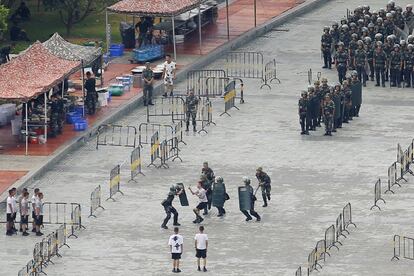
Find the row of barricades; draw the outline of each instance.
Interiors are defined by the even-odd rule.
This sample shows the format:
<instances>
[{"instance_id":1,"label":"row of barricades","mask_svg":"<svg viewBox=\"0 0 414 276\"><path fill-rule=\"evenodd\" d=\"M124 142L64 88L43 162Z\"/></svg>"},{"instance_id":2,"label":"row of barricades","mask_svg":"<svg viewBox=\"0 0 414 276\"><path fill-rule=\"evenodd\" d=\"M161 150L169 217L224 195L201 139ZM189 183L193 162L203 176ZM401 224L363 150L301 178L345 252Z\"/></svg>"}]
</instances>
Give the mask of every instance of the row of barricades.
<instances>
[{"instance_id":1,"label":"row of barricades","mask_svg":"<svg viewBox=\"0 0 414 276\"><path fill-rule=\"evenodd\" d=\"M410 165L414 163L414 141L413 139L405 151L403 151L399 143L397 146L397 161L392 163L388 168L388 175L387 188L384 193L388 193L395 194L391 187L397 186L401 187L401 181L407 182L407 179L404 177L408 174L414 175L413 171L410 169ZM383 203L387 203L382 197L382 185L381 179L378 179L374 186L374 203L371 207L371 211L375 208L382 210L378 204L381 200Z\"/></svg>"},{"instance_id":2,"label":"row of barricades","mask_svg":"<svg viewBox=\"0 0 414 276\"><path fill-rule=\"evenodd\" d=\"M33 259L28 262L18 273L19 276L36 276L42 274L47 274L42 270L50 264L54 264L51 258L58 257L63 257L59 252L63 246L70 248L67 242L67 238L71 237L67 235L67 229L66 224L62 224L57 230L49 234L40 242L36 243L33 252Z\"/></svg>"},{"instance_id":3,"label":"row of barricades","mask_svg":"<svg viewBox=\"0 0 414 276\"><path fill-rule=\"evenodd\" d=\"M343 209L341 213L338 216L335 223L328 227L325 232L325 237L321 240L316 243L316 245L308 256L308 266L306 270L308 276L312 271L318 271L322 268L321 261L325 262L326 258L326 255L331 256L330 250L333 248L339 249L338 245L342 245L340 238L350 234L350 232L346 229L350 226L356 227L352 220L352 212L351 205L349 202ZM301 265L296 271L295 276L300 276L304 275L302 271Z\"/></svg>"}]
</instances>

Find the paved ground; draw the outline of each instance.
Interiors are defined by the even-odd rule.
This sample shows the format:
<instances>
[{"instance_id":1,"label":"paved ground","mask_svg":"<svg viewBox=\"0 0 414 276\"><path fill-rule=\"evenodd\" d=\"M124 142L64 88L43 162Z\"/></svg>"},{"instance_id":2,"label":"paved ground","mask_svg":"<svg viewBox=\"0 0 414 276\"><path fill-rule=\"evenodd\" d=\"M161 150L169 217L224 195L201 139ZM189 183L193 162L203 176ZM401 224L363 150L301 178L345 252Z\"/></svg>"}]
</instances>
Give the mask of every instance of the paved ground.
<instances>
[{"instance_id":1,"label":"paved ground","mask_svg":"<svg viewBox=\"0 0 414 276\"><path fill-rule=\"evenodd\" d=\"M410 188L413 178L402 188L396 190L396 195L386 196L387 203L381 212L368 210L373 201L373 185L379 176L385 180L387 167L395 160L397 143L407 146L412 137L413 116L410 108L414 102L413 89L374 88L371 82L365 90L361 115L332 137L324 137L321 129L307 137L300 136L297 112L297 100L301 90L307 87L306 71L311 67L315 73L320 68L319 39L321 27L344 15L346 9L360 5L361 1L335 1L278 29L289 29L289 32L273 32L247 45L242 49L263 51L267 59L277 56L282 84L273 86L272 91L259 90L257 81L246 81L246 102L239 111L231 111L232 117L218 117L222 107L220 101L214 103L214 119L218 126L209 128L209 135L189 135L185 140L189 144L180 151L184 162L170 164L170 170L144 169L145 177L139 177L138 183L125 184L128 177L128 165L124 166L122 171L124 196L116 196L117 202L104 202L105 211L98 212L98 219L85 219L86 228L77 240L70 240L71 249L65 249L62 253L64 257L56 260L56 265L47 267L47 275L167 275L170 269L167 239L172 232L159 229L164 214L160 204L172 183L179 182L194 186L203 161L208 160L218 176L223 176L231 199L226 205L227 217L220 219L215 217L216 210L203 223L210 238L209 263L210 275L293 275L298 265L306 265L307 256L317 240L322 239L325 229L332 224L347 201L352 203L354 221L358 226L344 242L343 246L328 259L320 275L412 275L411 261L391 263L393 234L414 235L408 222L413 214L414 190ZM72 154L42 179L32 185L45 190L47 201L81 202L85 218L89 204L89 194L96 185L103 185L104 195L108 193L106 180L112 166L127 159L131 149L103 147L96 152L92 143ZM262 165L272 178L273 196L269 208L263 209L259 200L257 210L264 216L261 223L245 223L237 205L237 189L244 175L252 176L257 165ZM9 248L0 252L1 275L15 275L18 268L28 261L36 238L30 238L0 236L0 243ZM185 252L183 256L182 275L197 275L192 244L196 226L192 225L193 215L189 207L178 207L182 232L185 238ZM119 122L137 125L145 120L144 110L140 109ZM333 71L323 71L331 83L337 81ZM220 68L225 61L219 60L209 68ZM196 198L190 198L190 205L195 206ZM377 1L364 1L371 5ZM305 34L309 39L303 44Z\"/></svg>"}]
</instances>

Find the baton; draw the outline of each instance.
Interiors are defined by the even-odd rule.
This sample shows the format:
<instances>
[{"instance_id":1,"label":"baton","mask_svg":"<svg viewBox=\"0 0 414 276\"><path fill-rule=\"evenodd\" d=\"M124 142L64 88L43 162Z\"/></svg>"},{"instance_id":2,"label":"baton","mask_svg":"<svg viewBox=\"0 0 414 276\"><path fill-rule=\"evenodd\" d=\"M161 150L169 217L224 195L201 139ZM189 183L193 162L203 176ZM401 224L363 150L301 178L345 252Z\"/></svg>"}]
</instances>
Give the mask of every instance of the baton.
<instances>
[{"instance_id":1,"label":"baton","mask_svg":"<svg viewBox=\"0 0 414 276\"><path fill-rule=\"evenodd\" d=\"M256 194L260 186L260 183L259 183L257 188L256 189L254 193L254 196L256 196Z\"/></svg>"}]
</instances>

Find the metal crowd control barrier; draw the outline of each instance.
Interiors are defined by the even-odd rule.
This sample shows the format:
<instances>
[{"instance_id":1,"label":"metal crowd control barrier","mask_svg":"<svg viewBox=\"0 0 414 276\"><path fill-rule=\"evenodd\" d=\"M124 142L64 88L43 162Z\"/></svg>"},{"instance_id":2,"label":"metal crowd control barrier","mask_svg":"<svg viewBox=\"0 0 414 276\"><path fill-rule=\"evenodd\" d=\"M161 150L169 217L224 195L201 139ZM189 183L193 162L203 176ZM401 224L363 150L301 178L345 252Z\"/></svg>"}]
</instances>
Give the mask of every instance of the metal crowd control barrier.
<instances>
[{"instance_id":1,"label":"metal crowd control barrier","mask_svg":"<svg viewBox=\"0 0 414 276\"><path fill-rule=\"evenodd\" d=\"M206 88L205 90L205 94L203 94L201 90L198 96L200 97L213 98L220 97L222 96L225 90L225 88L228 84L230 80L230 78L226 77L207 77L205 80L205 84Z\"/></svg>"},{"instance_id":2,"label":"metal crowd control barrier","mask_svg":"<svg viewBox=\"0 0 414 276\"><path fill-rule=\"evenodd\" d=\"M175 137L169 140L164 140L165 142L164 144L165 160L170 160L174 162L177 158L178 159L182 162L182 158L179 155L178 141L177 137Z\"/></svg>"},{"instance_id":3,"label":"metal crowd control barrier","mask_svg":"<svg viewBox=\"0 0 414 276\"><path fill-rule=\"evenodd\" d=\"M305 276L303 275L302 274L302 270L301 266L299 266L295 273L295 276ZM307 270L307 275L309 276L309 267Z\"/></svg>"},{"instance_id":4,"label":"metal crowd control barrier","mask_svg":"<svg viewBox=\"0 0 414 276\"><path fill-rule=\"evenodd\" d=\"M382 201L385 203L386 203L384 199L381 196L381 181L379 178L375 184L374 189L374 205L369 209L371 210L375 207L377 207L380 211L381 209L377 204L377 202L381 200Z\"/></svg>"},{"instance_id":5,"label":"metal crowd control barrier","mask_svg":"<svg viewBox=\"0 0 414 276\"><path fill-rule=\"evenodd\" d=\"M309 69L307 73L308 73L308 81L309 85L313 85L313 76L312 69ZM321 75L322 73L321 72L317 72L316 76L318 81L319 80L321 79Z\"/></svg>"},{"instance_id":6,"label":"metal crowd control barrier","mask_svg":"<svg viewBox=\"0 0 414 276\"><path fill-rule=\"evenodd\" d=\"M39 265L33 260L31 260L18 272L18 276L36 276L40 275L41 271Z\"/></svg>"},{"instance_id":7,"label":"metal crowd control barrier","mask_svg":"<svg viewBox=\"0 0 414 276\"><path fill-rule=\"evenodd\" d=\"M213 70L190 70L187 74L187 92L191 90L193 90L195 94L196 95L202 97L202 95L206 95L204 94L208 89L205 79L210 77L219 78L227 78L226 72L223 70L215 69L211 69Z\"/></svg>"},{"instance_id":8,"label":"metal crowd control barrier","mask_svg":"<svg viewBox=\"0 0 414 276\"><path fill-rule=\"evenodd\" d=\"M141 174L141 175L146 176L144 175L146 174L142 173L142 164L141 153L141 149L139 146L136 148L131 152L130 161L131 178L130 181L135 181L135 177Z\"/></svg>"},{"instance_id":9,"label":"metal crowd control barrier","mask_svg":"<svg viewBox=\"0 0 414 276\"><path fill-rule=\"evenodd\" d=\"M98 127L97 136L97 140L96 149L98 150L99 146L118 146L131 147L135 148L136 145L137 131L136 127L132 126L112 125L102 125Z\"/></svg>"},{"instance_id":10,"label":"metal crowd control barrier","mask_svg":"<svg viewBox=\"0 0 414 276\"><path fill-rule=\"evenodd\" d=\"M394 162L388 169L388 182L387 189L385 192L385 193L390 192L394 194L394 190L393 192L391 189L394 185L399 185L397 186L401 187L397 180L399 177L398 178L397 162Z\"/></svg>"},{"instance_id":11,"label":"metal crowd control barrier","mask_svg":"<svg viewBox=\"0 0 414 276\"><path fill-rule=\"evenodd\" d=\"M71 234L67 237L69 238L73 236L73 237L77 238L79 237L75 234L75 230L87 229L82 225L81 218L81 208L80 204L77 204L73 210L72 208L71 217Z\"/></svg>"},{"instance_id":12,"label":"metal crowd control barrier","mask_svg":"<svg viewBox=\"0 0 414 276\"><path fill-rule=\"evenodd\" d=\"M330 227L326 229L325 234L325 238L326 246L327 250L329 250L333 247L337 248L338 251L339 249L339 247L335 244L339 243L341 246L342 244L337 238L337 237L334 224L333 226L332 224Z\"/></svg>"},{"instance_id":13,"label":"metal crowd control barrier","mask_svg":"<svg viewBox=\"0 0 414 276\"><path fill-rule=\"evenodd\" d=\"M196 116L196 122L201 122L201 128L198 132L198 133L205 132L203 133L207 133L209 132L205 128L211 124L215 124L212 120L212 104L209 99L200 99L199 103L197 107Z\"/></svg>"},{"instance_id":14,"label":"metal crowd control barrier","mask_svg":"<svg viewBox=\"0 0 414 276\"><path fill-rule=\"evenodd\" d=\"M391 260L391 261L396 260L400 260L401 257L405 258L405 259L414 260L414 239L409 237L403 236L403 255L401 256L401 236L399 235L394 235L393 241L394 245L394 255Z\"/></svg>"},{"instance_id":15,"label":"metal crowd control barrier","mask_svg":"<svg viewBox=\"0 0 414 276\"><path fill-rule=\"evenodd\" d=\"M147 167L153 166L156 167L155 162L156 160L160 158L160 148L159 135L157 130L152 136L150 146L151 144L150 153L150 158L151 162Z\"/></svg>"},{"instance_id":16,"label":"metal crowd control barrier","mask_svg":"<svg viewBox=\"0 0 414 276\"><path fill-rule=\"evenodd\" d=\"M221 116L225 114L226 114L231 117L231 115L227 112L233 107L239 110L239 109L235 104L236 91L235 86L236 85L235 81L231 81L226 87L225 89L224 98L225 108L224 112L219 115Z\"/></svg>"},{"instance_id":17,"label":"metal crowd control barrier","mask_svg":"<svg viewBox=\"0 0 414 276\"><path fill-rule=\"evenodd\" d=\"M324 263L326 259L326 255L330 256L326 249L326 241L324 240L319 240L316 244L316 264L319 265L318 261L324 261ZM320 266L321 268L321 265Z\"/></svg>"},{"instance_id":18,"label":"metal crowd control barrier","mask_svg":"<svg viewBox=\"0 0 414 276\"><path fill-rule=\"evenodd\" d=\"M403 152L400 144L398 142L397 147L397 162L400 162L401 161L401 157L403 154Z\"/></svg>"},{"instance_id":19,"label":"metal crowd control barrier","mask_svg":"<svg viewBox=\"0 0 414 276\"><path fill-rule=\"evenodd\" d=\"M313 270L319 271L317 267L320 264L317 264L316 259L316 249L314 248L308 256L308 271L310 272L315 271Z\"/></svg>"},{"instance_id":20,"label":"metal crowd control barrier","mask_svg":"<svg viewBox=\"0 0 414 276\"><path fill-rule=\"evenodd\" d=\"M138 146L142 147L142 145L151 143L151 139L152 135L157 131L159 135L161 140L167 139L171 139L176 135L175 130L175 125L166 124L148 123L142 123L139 125L138 132Z\"/></svg>"},{"instance_id":21,"label":"metal crowd control barrier","mask_svg":"<svg viewBox=\"0 0 414 276\"><path fill-rule=\"evenodd\" d=\"M341 237L347 238L345 234L344 233L345 231L348 235L350 234L348 230L345 229L343 221L343 215L344 214L340 213L337 218L336 221L335 225L336 233L336 240L341 246L342 244L339 239Z\"/></svg>"},{"instance_id":22,"label":"metal crowd control barrier","mask_svg":"<svg viewBox=\"0 0 414 276\"><path fill-rule=\"evenodd\" d=\"M243 78L247 78L260 79L264 84L260 86L261 90L263 86L267 86L271 88L267 83L265 76L265 67L263 55L261 52L242 52L237 51L233 52L229 52L226 57L226 67L227 77ZM272 71L272 65L268 64L268 70Z\"/></svg>"},{"instance_id":23,"label":"metal crowd control barrier","mask_svg":"<svg viewBox=\"0 0 414 276\"><path fill-rule=\"evenodd\" d=\"M401 174L401 179L405 180L407 183L407 181L404 177L407 173L412 174L410 175L414 176L414 174L412 170L410 168L411 160L412 162L409 150L407 149L403 154L401 157L400 161L401 167L400 166Z\"/></svg>"},{"instance_id":24,"label":"metal crowd control barrier","mask_svg":"<svg viewBox=\"0 0 414 276\"><path fill-rule=\"evenodd\" d=\"M348 204L344 207L342 212L343 222L344 229L346 229L351 225L355 227L355 228L357 227L355 223L353 222L352 217L352 210L351 203L346 203Z\"/></svg>"},{"instance_id":25,"label":"metal crowd control barrier","mask_svg":"<svg viewBox=\"0 0 414 276\"><path fill-rule=\"evenodd\" d=\"M153 105L147 105L147 122L149 123L151 117L171 117L172 122L183 121L185 120L185 101L183 97L179 96L174 96L170 97L159 97L153 99Z\"/></svg>"},{"instance_id":26,"label":"metal crowd control barrier","mask_svg":"<svg viewBox=\"0 0 414 276\"><path fill-rule=\"evenodd\" d=\"M183 121L181 121L174 124L174 131L176 138L177 136L178 142L179 143L183 143L185 145L187 145L185 141L184 143L183 137L184 137L183 132Z\"/></svg>"},{"instance_id":27,"label":"metal crowd control barrier","mask_svg":"<svg viewBox=\"0 0 414 276\"><path fill-rule=\"evenodd\" d=\"M271 90L271 86L269 84L270 82L270 84L275 80L280 84L281 82L277 75L276 59L273 59L266 64L264 70L265 70L264 75L264 82L261 87L266 86L270 88Z\"/></svg>"},{"instance_id":28,"label":"metal crowd control barrier","mask_svg":"<svg viewBox=\"0 0 414 276\"><path fill-rule=\"evenodd\" d=\"M107 200L111 199L114 201L116 200L112 197L116 194L119 193L122 195L124 195L122 191L120 189L120 165L116 165L110 172L109 191L109 197Z\"/></svg>"},{"instance_id":29,"label":"metal crowd control barrier","mask_svg":"<svg viewBox=\"0 0 414 276\"><path fill-rule=\"evenodd\" d=\"M95 217L96 219L96 215L94 213L97 209L101 208L102 210L106 210L105 209L101 204L101 196L102 194L101 189L101 185L97 186L91 194L90 198L91 204L90 211L90 215L87 217Z\"/></svg>"}]
</instances>

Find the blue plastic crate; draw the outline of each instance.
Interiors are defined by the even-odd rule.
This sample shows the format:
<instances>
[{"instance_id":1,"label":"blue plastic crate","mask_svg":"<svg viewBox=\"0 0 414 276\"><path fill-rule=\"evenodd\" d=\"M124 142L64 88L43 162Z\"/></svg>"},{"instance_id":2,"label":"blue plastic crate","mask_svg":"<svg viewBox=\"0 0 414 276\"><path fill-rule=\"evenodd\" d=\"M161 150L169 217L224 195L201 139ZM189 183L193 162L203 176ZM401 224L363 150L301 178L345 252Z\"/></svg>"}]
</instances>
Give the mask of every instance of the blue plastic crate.
<instances>
[{"instance_id":1,"label":"blue plastic crate","mask_svg":"<svg viewBox=\"0 0 414 276\"><path fill-rule=\"evenodd\" d=\"M124 45L122 44L111 44L110 49L109 47L110 56L112 57L116 57L123 56L124 52Z\"/></svg>"},{"instance_id":2,"label":"blue plastic crate","mask_svg":"<svg viewBox=\"0 0 414 276\"><path fill-rule=\"evenodd\" d=\"M81 115L75 112L68 112L66 115L66 121L68 124L72 124L76 121L81 119L82 117Z\"/></svg>"},{"instance_id":3,"label":"blue plastic crate","mask_svg":"<svg viewBox=\"0 0 414 276\"><path fill-rule=\"evenodd\" d=\"M81 118L81 119L78 120L74 122L73 126L75 127L73 129L76 131L83 131L87 129L88 125L86 120Z\"/></svg>"}]
</instances>

